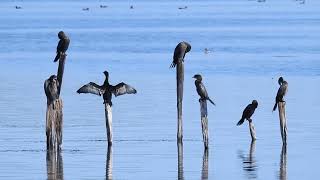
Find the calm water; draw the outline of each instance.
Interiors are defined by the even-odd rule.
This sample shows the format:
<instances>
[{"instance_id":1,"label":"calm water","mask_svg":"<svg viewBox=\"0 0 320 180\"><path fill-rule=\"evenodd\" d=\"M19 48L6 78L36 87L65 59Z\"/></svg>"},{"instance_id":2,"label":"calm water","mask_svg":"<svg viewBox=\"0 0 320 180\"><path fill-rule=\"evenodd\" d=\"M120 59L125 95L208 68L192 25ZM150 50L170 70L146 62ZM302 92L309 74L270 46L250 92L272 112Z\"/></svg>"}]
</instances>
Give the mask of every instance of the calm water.
<instances>
[{"instance_id":1,"label":"calm water","mask_svg":"<svg viewBox=\"0 0 320 180\"><path fill-rule=\"evenodd\" d=\"M320 1L307 0L305 4L292 0L268 0L263 3L243 0L187 1L112 1L38 1L34 0L14 1L3 0L0 4L0 133L0 179L51 179L55 175L50 172L58 171L61 179L118 179L303 179L315 179L319 177L318 169L320 144L319 121L320 103L320 49L319 45ZM51 167L45 148L45 119L46 101L43 89L43 81L56 71L57 67L53 62L57 40L56 33L62 29L70 36L71 42L66 63L62 95L64 102L64 129L63 150L59 157L59 167ZM103 83L103 70L109 70L112 83L126 82L138 89L138 94L114 98L113 116L114 142L112 149L107 148L103 105L101 98L91 95L79 95L74 92L88 81ZM183 40L190 42L193 50L185 58L184 137L183 147L176 147L176 113L175 70L169 69L175 44ZM210 95L216 103L216 107L209 105L210 152L203 152L198 97L191 77L196 73L201 73ZM271 113L278 85L276 80L281 74L290 83L287 98L288 142L287 149L282 148L278 116L277 112ZM247 123L239 127L235 126L241 115L243 108L255 98L260 104L253 117L258 139L255 144L251 144ZM204 48L209 48L210 54L204 54ZM14 9L17 4L23 9ZM182 10L177 9L185 6L189 8ZM90 11L81 11L88 6ZM183 152L178 159L178 151ZM109 5L104 9L98 6ZM135 8L130 10L130 4Z\"/></svg>"}]
</instances>

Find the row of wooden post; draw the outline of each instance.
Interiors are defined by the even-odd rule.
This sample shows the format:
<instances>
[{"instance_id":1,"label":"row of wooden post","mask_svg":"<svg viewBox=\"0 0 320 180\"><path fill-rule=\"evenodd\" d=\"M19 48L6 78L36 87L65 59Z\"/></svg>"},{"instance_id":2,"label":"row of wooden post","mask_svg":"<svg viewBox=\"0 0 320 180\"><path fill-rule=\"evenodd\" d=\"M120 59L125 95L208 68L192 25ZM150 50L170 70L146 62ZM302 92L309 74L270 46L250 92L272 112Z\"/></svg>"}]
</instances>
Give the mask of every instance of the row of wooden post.
<instances>
[{"instance_id":1,"label":"row of wooden post","mask_svg":"<svg viewBox=\"0 0 320 180\"><path fill-rule=\"evenodd\" d=\"M183 137L183 131L182 110L183 93L184 75L184 63L185 62L181 61L177 63L176 68L176 72L177 94L177 142L181 144ZM207 104L206 100L200 100L202 99L199 100L200 104L201 120L202 132L204 147L208 149L209 139L208 125L207 110ZM282 141L285 145L287 141L287 129L285 111L285 102L279 102L278 105L280 124ZM250 119L249 124L249 129L252 141L256 141L256 134L253 122ZM107 118L106 121L108 121ZM111 137L112 139L112 134ZM108 141L109 143L109 138Z\"/></svg>"}]
</instances>

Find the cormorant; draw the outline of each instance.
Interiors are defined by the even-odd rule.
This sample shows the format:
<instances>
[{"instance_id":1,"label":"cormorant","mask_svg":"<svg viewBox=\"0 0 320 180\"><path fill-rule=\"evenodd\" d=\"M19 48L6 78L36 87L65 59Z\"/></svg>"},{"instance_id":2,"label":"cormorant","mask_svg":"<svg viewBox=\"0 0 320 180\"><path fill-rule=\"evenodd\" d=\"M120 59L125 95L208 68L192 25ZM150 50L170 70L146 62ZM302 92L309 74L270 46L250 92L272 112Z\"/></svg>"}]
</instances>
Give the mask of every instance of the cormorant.
<instances>
[{"instance_id":1,"label":"cormorant","mask_svg":"<svg viewBox=\"0 0 320 180\"><path fill-rule=\"evenodd\" d=\"M58 89L59 83L57 79L57 76L56 75L52 75L48 78L50 79L45 80L44 84L44 88L47 99L47 103L49 104L53 102L55 100L59 98Z\"/></svg>"},{"instance_id":2,"label":"cormorant","mask_svg":"<svg viewBox=\"0 0 320 180\"><path fill-rule=\"evenodd\" d=\"M197 74L192 77L196 79L195 81L195 84L197 92L200 97L199 101L202 100L209 100L214 106L215 104L209 97L205 87L203 83L202 82L202 76L199 74Z\"/></svg>"},{"instance_id":3,"label":"cormorant","mask_svg":"<svg viewBox=\"0 0 320 180\"><path fill-rule=\"evenodd\" d=\"M173 68L174 68L179 61L184 61L185 54L189 52L191 49L191 45L189 43L185 42L181 42L176 46L173 57L173 61L170 67Z\"/></svg>"},{"instance_id":4,"label":"cormorant","mask_svg":"<svg viewBox=\"0 0 320 180\"><path fill-rule=\"evenodd\" d=\"M282 78L284 77L280 77L278 80L278 83L280 86L278 90L277 95L275 100L275 104L273 108L273 110L274 112L277 108L277 104L280 102L286 102L283 99L286 94L288 90L288 83Z\"/></svg>"},{"instance_id":5,"label":"cormorant","mask_svg":"<svg viewBox=\"0 0 320 180\"><path fill-rule=\"evenodd\" d=\"M109 73L106 71L104 71L104 74L106 78L103 84L103 85L100 86L93 82L91 82L83 86L78 90L77 89L77 93L89 93L101 96L102 95L104 100L104 104L107 103L111 106L112 106L112 95L113 93L116 97L125 94L135 94L138 92L132 87L122 82L118 84L115 86L109 84Z\"/></svg>"},{"instance_id":6,"label":"cormorant","mask_svg":"<svg viewBox=\"0 0 320 180\"><path fill-rule=\"evenodd\" d=\"M237 124L238 127L239 125L243 124L243 123L246 118L250 123L252 120L251 121L251 117L255 111L255 110L258 106L258 102L255 100L253 100L251 104L250 104L245 108L243 112L242 117L238 123Z\"/></svg>"},{"instance_id":7,"label":"cormorant","mask_svg":"<svg viewBox=\"0 0 320 180\"><path fill-rule=\"evenodd\" d=\"M58 61L61 55L65 54L69 46L70 40L63 31L60 31L58 34L58 38L60 39L58 44L57 46L57 50L56 52L57 54L54 60L54 62Z\"/></svg>"}]
</instances>

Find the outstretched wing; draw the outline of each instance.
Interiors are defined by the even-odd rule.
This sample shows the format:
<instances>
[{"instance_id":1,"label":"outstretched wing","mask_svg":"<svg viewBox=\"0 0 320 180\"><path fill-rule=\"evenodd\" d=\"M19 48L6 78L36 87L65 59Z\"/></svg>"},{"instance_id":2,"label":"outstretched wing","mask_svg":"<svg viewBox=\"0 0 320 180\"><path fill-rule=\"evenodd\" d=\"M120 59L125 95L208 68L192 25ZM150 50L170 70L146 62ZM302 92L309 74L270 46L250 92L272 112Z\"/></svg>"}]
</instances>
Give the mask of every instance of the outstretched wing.
<instances>
[{"instance_id":1,"label":"outstretched wing","mask_svg":"<svg viewBox=\"0 0 320 180\"><path fill-rule=\"evenodd\" d=\"M91 82L83 86L79 89L78 88L77 93L88 93L97 95L101 96L104 92L103 88L95 83Z\"/></svg>"},{"instance_id":2,"label":"outstretched wing","mask_svg":"<svg viewBox=\"0 0 320 180\"><path fill-rule=\"evenodd\" d=\"M137 93L136 89L133 88L133 87L122 82L120 83L115 86L113 86L112 91L112 92L115 96L119 96L125 94L135 94Z\"/></svg>"}]
</instances>

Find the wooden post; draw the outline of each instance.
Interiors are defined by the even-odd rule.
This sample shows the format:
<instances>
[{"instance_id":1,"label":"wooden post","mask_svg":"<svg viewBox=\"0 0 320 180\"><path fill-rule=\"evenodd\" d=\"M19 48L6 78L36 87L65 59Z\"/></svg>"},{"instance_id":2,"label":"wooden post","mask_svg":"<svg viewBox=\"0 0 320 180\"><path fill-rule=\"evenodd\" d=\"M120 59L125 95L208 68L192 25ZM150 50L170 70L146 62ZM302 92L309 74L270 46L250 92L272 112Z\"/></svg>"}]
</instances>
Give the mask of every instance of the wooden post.
<instances>
[{"instance_id":1,"label":"wooden post","mask_svg":"<svg viewBox=\"0 0 320 180\"><path fill-rule=\"evenodd\" d=\"M201 180L208 180L208 149L205 149L204 151L202 165L202 171Z\"/></svg>"},{"instance_id":2,"label":"wooden post","mask_svg":"<svg viewBox=\"0 0 320 180\"><path fill-rule=\"evenodd\" d=\"M179 61L176 66L177 66L176 72L177 88L177 108L178 120L177 125L178 123L177 132L177 140L178 142L182 142L183 136L183 127L182 114L182 110L183 92L184 74L184 63L183 61Z\"/></svg>"},{"instance_id":3,"label":"wooden post","mask_svg":"<svg viewBox=\"0 0 320 180\"><path fill-rule=\"evenodd\" d=\"M283 144L282 147L280 159L280 166L279 179L282 180L286 180L287 178L287 171L286 173L287 167L287 149L286 144Z\"/></svg>"},{"instance_id":4,"label":"wooden post","mask_svg":"<svg viewBox=\"0 0 320 180\"><path fill-rule=\"evenodd\" d=\"M59 61L57 76L58 82L59 82L58 93L60 95L62 84L62 82L64 71L65 62L66 58L66 54L61 54Z\"/></svg>"},{"instance_id":5,"label":"wooden post","mask_svg":"<svg viewBox=\"0 0 320 180\"><path fill-rule=\"evenodd\" d=\"M106 180L112 180L112 145L108 145L107 157L106 164Z\"/></svg>"},{"instance_id":6,"label":"wooden post","mask_svg":"<svg viewBox=\"0 0 320 180\"><path fill-rule=\"evenodd\" d=\"M250 134L253 142L254 141L256 140L256 134L253 122L251 121L253 120L249 120L249 126Z\"/></svg>"},{"instance_id":7,"label":"wooden post","mask_svg":"<svg viewBox=\"0 0 320 180\"><path fill-rule=\"evenodd\" d=\"M178 142L177 144L178 148L178 180L182 180L184 179L183 164L183 144L182 142Z\"/></svg>"},{"instance_id":8,"label":"wooden post","mask_svg":"<svg viewBox=\"0 0 320 180\"><path fill-rule=\"evenodd\" d=\"M107 138L108 142L108 146L111 146L112 144L113 139L112 130L112 110L111 106L107 103L105 103L105 114L106 124Z\"/></svg>"},{"instance_id":9,"label":"wooden post","mask_svg":"<svg viewBox=\"0 0 320 180\"><path fill-rule=\"evenodd\" d=\"M285 102L279 102L278 105L279 114L280 124L281 135L283 144L286 144L287 142L287 122L285 112Z\"/></svg>"},{"instance_id":10,"label":"wooden post","mask_svg":"<svg viewBox=\"0 0 320 180\"><path fill-rule=\"evenodd\" d=\"M48 150L46 155L47 173L47 179L49 180L53 179L62 180L64 179L63 170L63 160L60 151L56 151Z\"/></svg>"},{"instance_id":11,"label":"wooden post","mask_svg":"<svg viewBox=\"0 0 320 180\"><path fill-rule=\"evenodd\" d=\"M62 134L63 118L63 114L62 110L63 106L62 99L59 98L50 103L47 103L46 120L46 127L47 145L47 149L50 150L58 151L61 149L62 139Z\"/></svg>"},{"instance_id":12,"label":"wooden post","mask_svg":"<svg viewBox=\"0 0 320 180\"><path fill-rule=\"evenodd\" d=\"M200 103L201 120L202 130L203 140L205 149L207 149L209 147L208 144L209 143L208 136L209 138L208 131L208 126L207 109L207 101L205 100L200 99L199 101Z\"/></svg>"}]
</instances>

